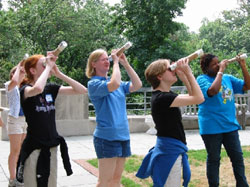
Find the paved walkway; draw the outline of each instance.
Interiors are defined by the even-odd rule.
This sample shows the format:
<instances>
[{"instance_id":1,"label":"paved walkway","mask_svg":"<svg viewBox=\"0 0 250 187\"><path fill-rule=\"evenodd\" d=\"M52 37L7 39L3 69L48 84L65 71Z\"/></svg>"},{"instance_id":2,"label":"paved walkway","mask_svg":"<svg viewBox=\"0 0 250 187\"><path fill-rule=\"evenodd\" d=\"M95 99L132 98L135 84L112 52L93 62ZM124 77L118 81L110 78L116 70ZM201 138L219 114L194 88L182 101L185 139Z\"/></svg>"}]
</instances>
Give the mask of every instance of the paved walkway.
<instances>
[{"instance_id":1,"label":"paved walkway","mask_svg":"<svg viewBox=\"0 0 250 187\"><path fill-rule=\"evenodd\" d=\"M67 177L61 161L60 154L58 154L58 187L94 187L98 179L73 161L73 160L78 159L83 159L96 158L96 157L92 141L92 136L75 136L73 137L66 137L67 145L68 143L70 157L72 161L71 162L74 174L68 177ZM132 154L145 155L151 147L155 144L156 136L143 133L132 133L131 136L131 144ZM9 141L0 141L0 187L7 187L9 174L8 173L8 167L7 163L9 151ZM200 136L198 130L187 130L186 135L189 149L191 150L204 149L204 145ZM246 127L248 128L244 131L243 130L239 131L240 135L241 145L250 145L250 127Z\"/></svg>"}]
</instances>

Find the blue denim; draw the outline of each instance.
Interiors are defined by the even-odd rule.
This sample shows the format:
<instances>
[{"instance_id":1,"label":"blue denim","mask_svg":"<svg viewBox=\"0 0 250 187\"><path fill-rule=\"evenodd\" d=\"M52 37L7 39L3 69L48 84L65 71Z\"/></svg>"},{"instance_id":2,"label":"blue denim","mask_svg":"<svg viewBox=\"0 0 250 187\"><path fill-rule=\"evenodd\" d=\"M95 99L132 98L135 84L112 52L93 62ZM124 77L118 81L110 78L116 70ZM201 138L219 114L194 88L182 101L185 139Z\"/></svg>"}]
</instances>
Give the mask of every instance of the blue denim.
<instances>
[{"instance_id":1,"label":"blue denim","mask_svg":"<svg viewBox=\"0 0 250 187\"><path fill-rule=\"evenodd\" d=\"M131 156L130 140L122 141L111 141L100 138L94 136L94 138L93 140L96 153L98 159L106 158L121 157L127 157Z\"/></svg>"},{"instance_id":2,"label":"blue denim","mask_svg":"<svg viewBox=\"0 0 250 187\"><path fill-rule=\"evenodd\" d=\"M245 173L245 169L243 155L239 138L238 130L230 132L226 133L216 134L211 134L201 135L203 140L204 141L207 153L207 174L208 182L210 187L218 187L219 185L219 174L220 160L221 146L223 145L232 163L233 170L236 181L236 186L239 187L248 187L247 179L246 178Z\"/></svg>"}]
</instances>

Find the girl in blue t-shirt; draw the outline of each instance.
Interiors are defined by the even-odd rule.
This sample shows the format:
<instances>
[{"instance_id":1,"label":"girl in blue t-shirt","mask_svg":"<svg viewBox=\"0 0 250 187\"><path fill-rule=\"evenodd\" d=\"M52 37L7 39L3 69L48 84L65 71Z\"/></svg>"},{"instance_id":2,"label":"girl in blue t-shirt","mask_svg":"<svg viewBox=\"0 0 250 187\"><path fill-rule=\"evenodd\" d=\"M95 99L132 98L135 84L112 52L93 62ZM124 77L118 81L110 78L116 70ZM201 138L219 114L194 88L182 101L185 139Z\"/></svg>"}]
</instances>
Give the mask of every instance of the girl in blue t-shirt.
<instances>
[{"instance_id":1,"label":"girl in blue t-shirt","mask_svg":"<svg viewBox=\"0 0 250 187\"><path fill-rule=\"evenodd\" d=\"M204 54L201 58L201 68L204 74L197 77L197 81L203 93L205 100L202 104L199 105L198 118L200 132L206 148L207 154L207 175L209 186L219 186L219 171L221 147L223 145L232 163L234 173L236 181L236 186L241 187L247 187L248 185L245 175L245 171L243 159L243 155L239 138L238 130L241 128L236 118L236 112L234 98L234 94L239 93L243 93L243 91L250 89L250 76L247 70L246 63L244 59L238 61L243 73L244 81L233 76L223 73L228 64L227 59L219 62L218 57L212 54Z\"/></svg>"},{"instance_id":2,"label":"girl in blue t-shirt","mask_svg":"<svg viewBox=\"0 0 250 187\"><path fill-rule=\"evenodd\" d=\"M102 49L97 49L90 54L87 65L86 72L87 77L92 78L88 83L88 95L95 108L97 126L94 133L94 144L99 164L98 163L99 173L98 182L97 186L120 186L120 181L125 162L125 158L131 155L130 146L129 130L126 109L126 94L138 90L142 85L140 79L128 62L125 55L117 56L116 54L116 50L112 51L113 67L113 71L110 79L107 75L110 67L109 59L106 51ZM125 82L121 81L121 74L119 64L120 63L126 70L132 82Z\"/></svg>"}]
</instances>

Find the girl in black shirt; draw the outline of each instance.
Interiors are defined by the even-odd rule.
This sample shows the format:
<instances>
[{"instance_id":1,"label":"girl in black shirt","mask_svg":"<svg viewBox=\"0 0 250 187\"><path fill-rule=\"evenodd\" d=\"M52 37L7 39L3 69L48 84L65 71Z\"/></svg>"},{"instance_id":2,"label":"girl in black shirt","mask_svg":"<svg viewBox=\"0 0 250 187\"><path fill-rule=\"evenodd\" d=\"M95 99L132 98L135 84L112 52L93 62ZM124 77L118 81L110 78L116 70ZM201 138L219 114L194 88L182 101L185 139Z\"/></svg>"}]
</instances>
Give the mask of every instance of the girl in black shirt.
<instances>
[{"instance_id":1,"label":"girl in black shirt","mask_svg":"<svg viewBox=\"0 0 250 187\"><path fill-rule=\"evenodd\" d=\"M188 64L188 59L182 59L178 61L176 70L172 71L170 69L170 64L169 60L160 59L160 60L155 61L148 66L145 72L146 80L152 85L153 89L151 101L151 107L152 117L157 130L157 142L155 146L146 156L143 161L142 165L136 175L141 178L145 178L151 175L155 186L181 186L181 176L182 164L183 166L183 170L184 186L187 186L190 179L190 170L186 153L187 151L185 134L181 120L181 113L179 107L194 104L198 104L204 101L203 95ZM187 88L188 94L183 95L179 95L171 91L171 87L177 80L176 73Z\"/></svg>"},{"instance_id":2,"label":"girl in black shirt","mask_svg":"<svg viewBox=\"0 0 250 187\"><path fill-rule=\"evenodd\" d=\"M19 158L17 170L17 179L20 183L24 182L25 187L32 187L36 186L41 187L51 186L56 187L56 173L50 172L50 153L52 158L56 158L56 151L52 152L52 148L56 148L60 144L60 146L65 168L68 175L72 174L68 156L66 143L62 137L58 135L56 128L55 117L55 100L58 94L80 94L87 93L87 89L83 85L67 76L60 71L55 63L58 58L49 51L47 57L40 55L34 55L30 57L25 61L24 65L27 76L20 91L21 102L28 126L26 139L24 141ZM34 150L40 152L37 161L37 167L32 165L24 170L25 164L25 160L29 157L33 159L32 155ZM69 84L69 86L62 86L54 84L47 84L47 80L51 75L53 75L65 82ZM51 174L55 176L54 182L49 181L48 179ZM25 172L27 174L28 178L25 178ZM34 170L37 172L32 172Z\"/></svg>"}]
</instances>

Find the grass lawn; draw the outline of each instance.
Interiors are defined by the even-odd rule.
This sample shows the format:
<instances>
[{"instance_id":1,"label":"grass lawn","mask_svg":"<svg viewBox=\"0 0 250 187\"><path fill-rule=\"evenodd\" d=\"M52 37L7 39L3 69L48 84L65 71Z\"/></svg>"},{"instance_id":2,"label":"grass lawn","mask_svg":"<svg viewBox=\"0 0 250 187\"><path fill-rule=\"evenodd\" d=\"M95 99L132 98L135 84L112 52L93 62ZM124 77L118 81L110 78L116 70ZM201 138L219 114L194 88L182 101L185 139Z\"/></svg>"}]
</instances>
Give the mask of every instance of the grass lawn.
<instances>
[{"instance_id":1,"label":"grass lawn","mask_svg":"<svg viewBox=\"0 0 250 187\"><path fill-rule=\"evenodd\" d=\"M191 149L188 153L192 176L191 174L191 180L188 187L208 187L206 176L206 150L199 150L195 151ZM125 167L122 178L122 183L124 187L153 187L152 181L150 177L148 179L142 180L134 176L135 175L141 163L144 156L133 155L126 160ZM220 177L220 187L232 187L236 186L234 177L232 169L231 163L224 149L223 148L221 154ZM250 185L250 146L242 146L244 158L246 176ZM87 161L95 167L98 167L98 159L92 159Z\"/></svg>"}]
</instances>

